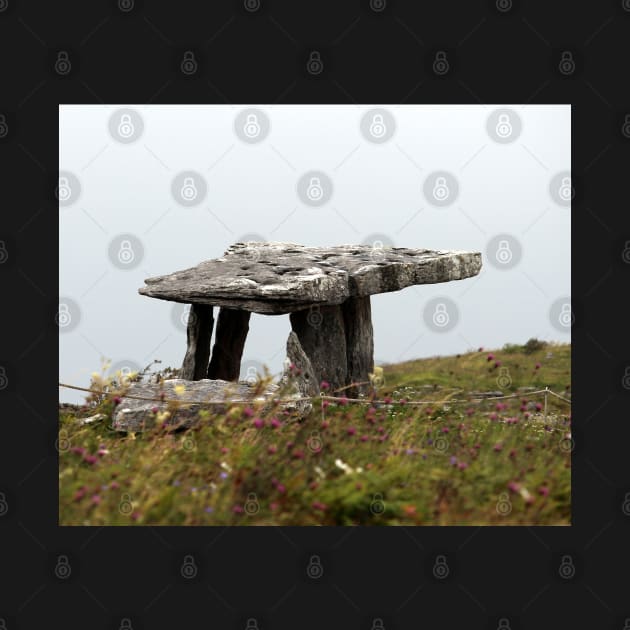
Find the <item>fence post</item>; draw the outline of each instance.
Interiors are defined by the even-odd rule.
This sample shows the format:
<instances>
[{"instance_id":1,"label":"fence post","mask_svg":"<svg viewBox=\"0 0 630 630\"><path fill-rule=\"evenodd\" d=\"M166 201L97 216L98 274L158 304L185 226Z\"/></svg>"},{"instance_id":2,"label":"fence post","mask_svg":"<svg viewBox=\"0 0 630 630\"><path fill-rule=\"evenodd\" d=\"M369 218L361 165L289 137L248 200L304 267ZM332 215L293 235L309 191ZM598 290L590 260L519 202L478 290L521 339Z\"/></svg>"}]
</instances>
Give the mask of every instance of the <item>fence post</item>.
<instances>
[{"instance_id":1,"label":"fence post","mask_svg":"<svg viewBox=\"0 0 630 630\"><path fill-rule=\"evenodd\" d=\"M546 425L547 419L547 411L548 393L549 389L547 385L545 388L544 401L544 421Z\"/></svg>"}]
</instances>

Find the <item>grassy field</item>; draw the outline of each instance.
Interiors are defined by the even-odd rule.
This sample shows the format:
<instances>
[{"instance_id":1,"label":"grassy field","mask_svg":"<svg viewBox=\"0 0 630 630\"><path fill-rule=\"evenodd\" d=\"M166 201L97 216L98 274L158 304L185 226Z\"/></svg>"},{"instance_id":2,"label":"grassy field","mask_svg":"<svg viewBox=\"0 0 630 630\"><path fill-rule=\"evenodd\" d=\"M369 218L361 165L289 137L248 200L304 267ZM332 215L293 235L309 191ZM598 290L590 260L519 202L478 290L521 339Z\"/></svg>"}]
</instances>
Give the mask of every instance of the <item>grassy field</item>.
<instances>
[{"instance_id":1,"label":"grassy field","mask_svg":"<svg viewBox=\"0 0 630 630\"><path fill-rule=\"evenodd\" d=\"M523 388L546 388L570 398L570 345L543 345L528 341L527 345L412 361L384 367L375 398L384 402L357 404L341 399L337 402L316 399L310 416L299 422L278 412L260 415L256 409L239 405L220 417L204 412L198 428L179 432L160 427L143 433L127 434L111 431L112 396L93 396L82 409L60 408L59 522L63 525L475 525L570 525L571 470L570 404L549 395L546 416L543 397ZM468 400L470 392L498 391L518 396L500 400ZM79 419L101 412L108 417L85 425ZM420 400L431 404L412 405Z\"/></svg>"}]
</instances>

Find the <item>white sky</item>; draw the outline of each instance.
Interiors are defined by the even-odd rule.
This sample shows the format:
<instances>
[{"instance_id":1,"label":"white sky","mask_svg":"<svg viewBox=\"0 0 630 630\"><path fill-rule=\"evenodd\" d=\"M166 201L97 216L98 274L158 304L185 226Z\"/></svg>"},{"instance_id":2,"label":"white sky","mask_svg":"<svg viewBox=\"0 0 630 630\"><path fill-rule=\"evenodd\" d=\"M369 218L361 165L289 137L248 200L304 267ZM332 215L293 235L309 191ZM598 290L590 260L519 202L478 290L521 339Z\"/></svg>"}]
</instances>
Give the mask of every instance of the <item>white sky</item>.
<instances>
[{"instance_id":1,"label":"white sky","mask_svg":"<svg viewBox=\"0 0 630 630\"><path fill-rule=\"evenodd\" d=\"M399 246L482 251L484 267L478 278L446 284L421 286L372 297L376 360L390 362L525 341L534 336L549 340L570 341L570 333L553 325L550 310L555 300L570 296L570 206L560 203L550 188L559 174L570 173L570 106L251 106L267 114L271 126L265 140L250 145L235 135L235 121L246 106L73 106L60 107L60 170L70 172L80 181L81 193L75 201L60 207L60 299L72 298L80 310L80 320L72 309L73 325L60 334L60 380L86 386L91 372L100 369L102 357L143 366L158 357L165 365L180 366L185 350L185 330L173 324L172 304L138 295L145 277L169 273L221 255L228 245L249 233L269 239L321 246L381 239ZM268 365L274 373L281 369L289 327L289 317L253 315L243 360ZM300 177L309 170L325 172L333 183L333 197L320 207L307 206L295 190ZM172 194L172 181L187 169L203 175L208 189L202 203L187 207L177 203ZM430 299L446 296L455 302L459 315L456 327L439 333L428 326L422 312ZM442 207L429 203L422 188L435 171L449 171L460 189L455 203ZM111 263L108 253L113 238L130 233L142 243L143 258L134 269L122 269ZM360 119L376 107L385 109L396 123L393 136L381 145L364 139ZM110 133L110 118L122 108L132 109L143 121L142 135L133 143L118 143ZM521 245L522 257L514 267L498 268L488 263L487 245L500 233ZM519 115L521 130L516 140L506 143L496 142L490 134L493 112L506 108ZM82 397L61 389L60 400L79 401Z\"/></svg>"}]
</instances>

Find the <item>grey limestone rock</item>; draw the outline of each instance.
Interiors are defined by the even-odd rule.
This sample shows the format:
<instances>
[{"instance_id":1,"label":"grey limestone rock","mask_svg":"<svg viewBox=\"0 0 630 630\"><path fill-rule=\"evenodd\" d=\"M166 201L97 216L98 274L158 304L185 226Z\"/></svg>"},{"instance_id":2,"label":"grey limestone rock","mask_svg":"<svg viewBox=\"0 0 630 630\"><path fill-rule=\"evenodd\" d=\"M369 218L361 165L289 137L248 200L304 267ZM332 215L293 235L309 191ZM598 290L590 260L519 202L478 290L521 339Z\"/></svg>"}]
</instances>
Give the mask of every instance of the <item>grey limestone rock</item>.
<instances>
[{"instance_id":1,"label":"grey limestone rock","mask_svg":"<svg viewBox=\"0 0 630 630\"><path fill-rule=\"evenodd\" d=\"M303 396L317 396L320 390L318 381L314 371L310 360L304 351L295 332L291 331L287 340L287 358L291 365L285 371L281 380L281 386L285 384L294 386L297 392Z\"/></svg>"},{"instance_id":2,"label":"grey limestone rock","mask_svg":"<svg viewBox=\"0 0 630 630\"><path fill-rule=\"evenodd\" d=\"M115 409L112 418L112 426L115 430L136 432L151 428L155 425L156 414L168 409L168 402L158 402L162 390L165 401L176 400L180 403L171 415L166 421L167 425L188 428L197 423L199 419L198 412L203 409L216 413L225 413L233 401L248 401L252 404L261 403L261 414L267 411L274 405L273 400L277 395L279 390L278 385L271 383L262 391L255 385L244 382L233 382L205 379L194 381L179 379L164 380L161 387L154 383L136 383L132 384ZM296 416L306 415L311 409L294 400L296 395L285 396L283 392L282 399L289 401L280 405L281 410L285 410ZM175 387L179 385L184 386L185 390L181 395L176 394ZM219 404L207 404L214 401Z\"/></svg>"},{"instance_id":3,"label":"grey limestone rock","mask_svg":"<svg viewBox=\"0 0 630 630\"><path fill-rule=\"evenodd\" d=\"M146 285L138 290L142 295L179 302L215 305L265 314L284 314L308 308L314 305L338 305L350 297L361 297L399 290L412 285L458 280L477 275L481 267L481 254L477 252L449 251L396 247L376 249L367 245L342 245L330 247L310 247L284 242L248 242L234 244L228 248L223 257L202 262L195 267L165 275L146 279Z\"/></svg>"}]
</instances>

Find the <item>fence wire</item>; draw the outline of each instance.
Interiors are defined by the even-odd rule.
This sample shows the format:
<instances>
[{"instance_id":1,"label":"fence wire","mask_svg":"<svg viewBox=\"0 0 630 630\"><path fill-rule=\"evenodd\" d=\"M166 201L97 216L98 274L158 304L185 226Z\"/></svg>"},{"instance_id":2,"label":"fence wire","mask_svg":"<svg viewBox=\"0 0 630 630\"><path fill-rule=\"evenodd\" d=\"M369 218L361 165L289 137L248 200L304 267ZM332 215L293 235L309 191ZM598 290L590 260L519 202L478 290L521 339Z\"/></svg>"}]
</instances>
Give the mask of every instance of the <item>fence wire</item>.
<instances>
[{"instance_id":1,"label":"fence wire","mask_svg":"<svg viewBox=\"0 0 630 630\"><path fill-rule=\"evenodd\" d=\"M307 397L294 397L286 399L276 399L270 397L271 402L278 404L291 404L308 401L313 402L317 399L346 404L347 403L377 405L403 404L407 406L467 404L485 401L491 401L538 396L544 396L551 395L571 405L571 400L549 389L544 389L499 396L473 396L463 399L423 400L391 399L356 398L350 398L343 396L335 396L321 392L319 396ZM155 398L130 394L111 392L95 389L81 387L63 383L58 383L59 387L105 396L115 397L167 404L191 405L196 404L218 405L233 404L249 404L257 402L256 398L241 400L233 399L198 401L186 401L179 399L168 399L164 397ZM349 388L368 383L355 383L333 391L333 393L338 393Z\"/></svg>"}]
</instances>

